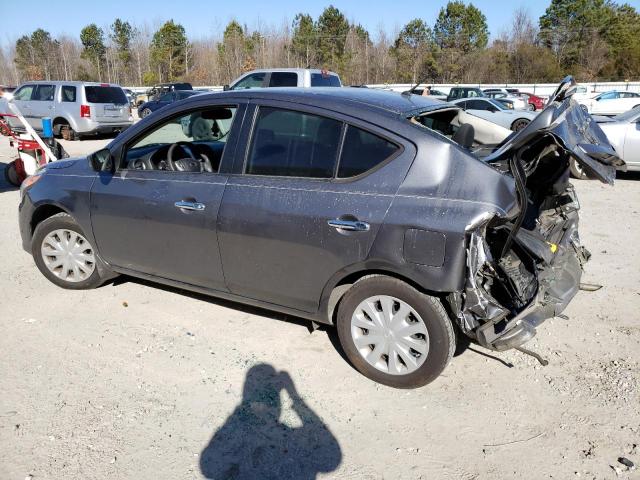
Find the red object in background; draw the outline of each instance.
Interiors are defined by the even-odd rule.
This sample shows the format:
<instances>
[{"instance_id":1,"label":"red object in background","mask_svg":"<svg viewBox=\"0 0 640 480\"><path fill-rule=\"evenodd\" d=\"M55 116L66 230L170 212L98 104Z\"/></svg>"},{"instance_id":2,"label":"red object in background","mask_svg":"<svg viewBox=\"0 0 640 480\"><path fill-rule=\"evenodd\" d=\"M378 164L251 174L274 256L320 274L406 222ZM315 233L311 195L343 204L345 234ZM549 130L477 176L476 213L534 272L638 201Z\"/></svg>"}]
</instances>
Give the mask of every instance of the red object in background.
<instances>
[{"instance_id":1,"label":"red object in background","mask_svg":"<svg viewBox=\"0 0 640 480\"><path fill-rule=\"evenodd\" d=\"M520 92L523 94L528 96L528 103L534 106L536 111L537 110L541 110L545 107L545 103L544 99L533 94L524 92Z\"/></svg>"},{"instance_id":2,"label":"red object in background","mask_svg":"<svg viewBox=\"0 0 640 480\"><path fill-rule=\"evenodd\" d=\"M86 105L81 105L80 108L80 114L81 118L89 118L91 115L90 110L90 106Z\"/></svg>"}]
</instances>

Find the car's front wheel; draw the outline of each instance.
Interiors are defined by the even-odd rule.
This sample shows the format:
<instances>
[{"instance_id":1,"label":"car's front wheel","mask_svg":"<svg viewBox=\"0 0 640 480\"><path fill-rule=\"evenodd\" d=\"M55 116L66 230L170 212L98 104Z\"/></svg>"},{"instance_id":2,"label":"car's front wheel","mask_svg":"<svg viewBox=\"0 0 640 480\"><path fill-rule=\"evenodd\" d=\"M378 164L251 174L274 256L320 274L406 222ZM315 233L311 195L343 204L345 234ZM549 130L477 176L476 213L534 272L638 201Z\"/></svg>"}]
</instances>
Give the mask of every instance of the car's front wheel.
<instances>
[{"instance_id":1,"label":"car's front wheel","mask_svg":"<svg viewBox=\"0 0 640 480\"><path fill-rule=\"evenodd\" d=\"M525 128L525 127L531 122L527 119L522 118L517 120L512 124L511 129L512 131L517 132Z\"/></svg>"},{"instance_id":2,"label":"car's front wheel","mask_svg":"<svg viewBox=\"0 0 640 480\"><path fill-rule=\"evenodd\" d=\"M148 108L144 108L141 112L140 116L142 117L140 118L144 118L151 114L153 112Z\"/></svg>"},{"instance_id":3,"label":"car's front wheel","mask_svg":"<svg viewBox=\"0 0 640 480\"><path fill-rule=\"evenodd\" d=\"M439 299L422 293L401 280L379 275L374 275L362 279L354 284L340 302L337 318L337 327L341 345L350 361L357 370L374 381L397 388L413 388L425 385L436 379L448 364L455 350L455 336L452 323Z\"/></svg>"},{"instance_id":4,"label":"car's front wheel","mask_svg":"<svg viewBox=\"0 0 640 480\"><path fill-rule=\"evenodd\" d=\"M94 247L87 239L84 233L72 217L65 213L59 213L48 218L38 224L35 230L32 242L32 254L36 265L43 275L53 283L63 288L70 289L87 289L94 288L104 283L105 279L101 274L98 265L99 260Z\"/></svg>"}]
</instances>

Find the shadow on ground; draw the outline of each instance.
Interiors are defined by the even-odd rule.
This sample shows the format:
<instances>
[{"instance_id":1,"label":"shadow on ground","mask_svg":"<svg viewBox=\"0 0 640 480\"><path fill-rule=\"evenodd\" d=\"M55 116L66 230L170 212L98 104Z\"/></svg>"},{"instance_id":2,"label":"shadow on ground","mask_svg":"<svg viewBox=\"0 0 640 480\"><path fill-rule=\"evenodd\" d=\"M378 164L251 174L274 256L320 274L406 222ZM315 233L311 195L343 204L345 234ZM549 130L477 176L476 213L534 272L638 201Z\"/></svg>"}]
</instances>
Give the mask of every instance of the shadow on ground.
<instances>
[{"instance_id":1,"label":"shadow on ground","mask_svg":"<svg viewBox=\"0 0 640 480\"><path fill-rule=\"evenodd\" d=\"M247 373L244 385L242 402L227 419L223 426L216 431L200 456L200 469L205 478L226 480L235 479L283 479L310 480L315 479L318 473L333 472L341 464L342 454L338 441L321 419L306 403L299 394L289 374L285 371L277 372L270 364L254 365ZM283 411L280 394L284 390L291 400L292 408L298 418L295 422L283 415Z\"/></svg>"}]
</instances>

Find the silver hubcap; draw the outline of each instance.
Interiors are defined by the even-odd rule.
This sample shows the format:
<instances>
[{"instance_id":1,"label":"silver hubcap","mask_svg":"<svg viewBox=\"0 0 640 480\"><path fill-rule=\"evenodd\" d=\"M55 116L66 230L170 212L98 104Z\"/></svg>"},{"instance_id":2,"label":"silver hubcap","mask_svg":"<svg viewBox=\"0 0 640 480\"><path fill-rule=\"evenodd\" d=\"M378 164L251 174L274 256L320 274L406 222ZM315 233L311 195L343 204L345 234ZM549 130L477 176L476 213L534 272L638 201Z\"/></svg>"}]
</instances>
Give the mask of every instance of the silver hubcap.
<instances>
[{"instance_id":1,"label":"silver hubcap","mask_svg":"<svg viewBox=\"0 0 640 480\"><path fill-rule=\"evenodd\" d=\"M359 304L352 315L351 324L351 333L354 343L360 354L370 365L383 372L395 375L406 375L418 369L425 362L429 349L429 336L425 325L418 313L408 303L391 296L374 296L366 299Z\"/></svg>"},{"instance_id":2,"label":"silver hubcap","mask_svg":"<svg viewBox=\"0 0 640 480\"><path fill-rule=\"evenodd\" d=\"M44 263L48 270L62 280L75 283L85 280L91 276L95 268L95 259L92 247L84 237L76 232L66 229L59 229L49 233L44 239L41 246L41 252Z\"/></svg>"}]
</instances>

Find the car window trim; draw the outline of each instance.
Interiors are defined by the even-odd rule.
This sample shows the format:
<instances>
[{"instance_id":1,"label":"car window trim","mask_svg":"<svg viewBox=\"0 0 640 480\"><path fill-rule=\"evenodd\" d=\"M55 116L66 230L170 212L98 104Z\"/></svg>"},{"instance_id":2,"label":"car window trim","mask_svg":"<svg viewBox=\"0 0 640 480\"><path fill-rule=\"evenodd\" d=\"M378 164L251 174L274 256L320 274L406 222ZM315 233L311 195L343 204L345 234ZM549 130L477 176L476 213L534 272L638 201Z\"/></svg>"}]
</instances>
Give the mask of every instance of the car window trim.
<instances>
[{"instance_id":1,"label":"car window trim","mask_svg":"<svg viewBox=\"0 0 640 480\"><path fill-rule=\"evenodd\" d=\"M370 175L387 165L404 153L405 149L404 145L385 136L367 129L345 122L346 128L344 129L343 144L346 137L347 131L349 127L357 128L377 137L381 138L399 148L395 152L373 167L357 175L348 177L338 177L337 174L342 158L342 151L343 143L341 146L340 153L337 164L336 174L333 180L337 183L349 183L353 181L357 181Z\"/></svg>"},{"instance_id":2,"label":"car window trim","mask_svg":"<svg viewBox=\"0 0 640 480\"><path fill-rule=\"evenodd\" d=\"M173 115L168 115L150 125L142 131L133 137L117 147L119 153L114 174L125 172L157 172L186 174L193 174L195 173L207 175L229 175L220 172L227 148L228 140L225 144L221 158L219 171L215 172L184 172L169 170L137 170L123 169L121 166L123 158L130 147L134 143L145 135L153 131L153 127L157 125L161 122L166 122L177 117L181 117L199 110L210 108L220 108L229 107L237 109L228 135L232 135L231 134L240 110L241 103L234 104L232 103L221 103L221 104L193 106L193 108L179 112Z\"/></svg>"},{"instance_id":3,"label":"car window trim","mask_svg":"<svg viewBox=\"0 0 640 480\"><path fill-rule=\"evenodd\" d=\"M373 125L378 131L359 124L349 120L332 115L333 111L314 105L296 104L261 98L259 99L250 99L250 106L255 107L252 114L252 118L248 125L249 131L242 156L242 163L239 172L231 172L229 176L286 179L301 179L319 182L340 183L348 183L358 181L374 173L404 153L406 149L404 143L398 139L391 138L383 127ZM343 123L336 163L332 177L328 178L269 175L247 174L246 171L249 154L251 148L260 107L268 107L294 111L329 118ZM396 152L374 167L358 175L350 177L336 177L341 161L344 141L349 126L360 129L366 132L379 137L399 147ZM361 123L366 123L361 119L356 119ZM399 137L408 142L411 141L403 137ZM339 116L348 116L343 113Z\"/></svg>"}]
</instances>

